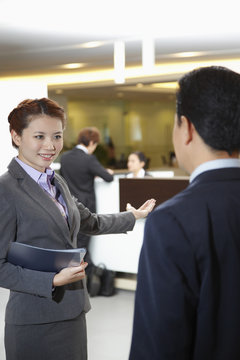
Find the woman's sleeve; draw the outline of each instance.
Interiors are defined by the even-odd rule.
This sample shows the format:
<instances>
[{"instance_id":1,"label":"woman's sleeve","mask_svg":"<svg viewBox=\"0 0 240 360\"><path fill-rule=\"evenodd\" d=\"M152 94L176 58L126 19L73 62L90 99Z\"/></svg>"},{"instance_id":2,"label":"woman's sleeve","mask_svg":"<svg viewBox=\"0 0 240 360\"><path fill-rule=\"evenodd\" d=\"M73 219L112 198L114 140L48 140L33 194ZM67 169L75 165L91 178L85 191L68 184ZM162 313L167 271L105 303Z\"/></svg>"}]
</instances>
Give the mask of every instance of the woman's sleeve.
<instances>
[{"instance_id":1,"label":"woman's sleeve","mask_svg":"<svg viewBox=\"0 0 240 360\"><path fill-rule=\"evenodd\" d=\"M109 182L113 181L114 177L102 166L95 156L96 155L91 155L89 159L90 163L89 164L89 168L93 176L98 176L104 180L104 181Z\"/></svg>"},{"instance_id":2,"label":"woman's sleeve","mask_svg":"<svg viewBox=\"0 0 240 360\"><path fill-rule=\"evenodd\" d=\"M99 214L91 213L89 209L85 207L82 203L79 203L75 198L75 202L78 208L81 218L80 231L87 234L92 235L104 234L125 233L132 230L135 224L135 218L132 212L127 212L127 211L114 214Z\"/></svg>"}]
</instances>

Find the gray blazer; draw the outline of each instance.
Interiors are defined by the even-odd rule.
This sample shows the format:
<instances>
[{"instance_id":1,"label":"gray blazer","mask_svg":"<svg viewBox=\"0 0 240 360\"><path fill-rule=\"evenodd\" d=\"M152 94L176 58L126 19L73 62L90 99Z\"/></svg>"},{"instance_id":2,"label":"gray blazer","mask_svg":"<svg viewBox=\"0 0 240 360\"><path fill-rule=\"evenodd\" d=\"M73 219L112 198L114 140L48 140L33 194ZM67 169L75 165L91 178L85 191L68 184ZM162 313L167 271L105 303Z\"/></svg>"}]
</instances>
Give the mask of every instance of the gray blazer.
<instances>
[{"instance_id":1,"label":"gray blazer","mask_svg":"<svg viewBox=\"0 0 240 360\"><path fill-rule=\"evenodd\" d=\"M55 185L60 191L67 205L69 217L68 225L53 201L42 189L22 168L14 159L9 164L8 171L0 177L0 197L1 201L0 212L0 243L0 286L10 289L10 295L6 310L5 319L7 323L18 324L34 324L54 322L74 318L82 312L90 309L89 301L85 283L86 280L57 288L56 292L52 293L52 283L55 273L34 271L12 265L6 261L7 253L10 242L16 241L39 247L57 249L70 249L76 247L76 237L81 223L81 231L91 235L113 233L122 233L132 230L135 223L135 219L132 213L124 212L118 214L102 215L93 214L82 204L73 198L64 179L56 174L55 179Z\"/></svg>"}]
</instances>

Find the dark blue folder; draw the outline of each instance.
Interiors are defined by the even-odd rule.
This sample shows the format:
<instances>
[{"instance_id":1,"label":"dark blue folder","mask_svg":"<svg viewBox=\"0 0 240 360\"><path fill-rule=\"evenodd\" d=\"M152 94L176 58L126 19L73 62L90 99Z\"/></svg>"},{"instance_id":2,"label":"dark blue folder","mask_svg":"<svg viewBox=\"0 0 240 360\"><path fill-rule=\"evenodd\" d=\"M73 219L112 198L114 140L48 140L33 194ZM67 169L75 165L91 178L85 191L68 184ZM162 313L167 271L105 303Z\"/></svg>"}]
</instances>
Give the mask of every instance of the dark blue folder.
<instances>
[{"instance_id":1,"label":"dark blue folder","mask_svg":"<svg viewBox=\"0 0 240 360\"><path fill-rule=\"evenodd\" d=\"M17 242L12 242L9 249L7 256L7 261L15 265L18 265L25 268L33 270L49 272L58 272L65 267L76 266L80 264L86 252L86 248L80 248L65 250L60 250L40 248Z\"/></svg>"}]
</instances>

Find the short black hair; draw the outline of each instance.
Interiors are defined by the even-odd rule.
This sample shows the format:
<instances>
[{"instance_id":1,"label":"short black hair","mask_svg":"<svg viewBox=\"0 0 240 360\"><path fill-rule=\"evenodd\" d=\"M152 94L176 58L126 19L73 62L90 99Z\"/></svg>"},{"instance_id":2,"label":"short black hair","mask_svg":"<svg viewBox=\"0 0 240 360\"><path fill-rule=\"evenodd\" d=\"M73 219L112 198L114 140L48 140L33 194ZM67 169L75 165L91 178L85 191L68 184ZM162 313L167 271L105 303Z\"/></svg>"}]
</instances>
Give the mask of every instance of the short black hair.
<instances>
[{"instance_id":1,"label":"short black hair","mask_svg":"<svg viewBox=\"0 0 240 360\"><path fill-rule=\"evenodd\" d=\"M135 151L130 154L135 154L138 158L140 162L142 162L146 163L147 160L145 154L143 152L139 151Z\"/></svg>"},{"instance_id":2,"label":"short black hair","mask_svg":"<svg viewBox=\"0 0 240 360\"><path fill-rule=\"evenodd\" d=\"M198 133L207 145L216 150L223 150L229 153L240 149L240 74L224 67L213 66L196 69L188 73L181 78L178 83L179 87L176 97L176 110L179 126L181 123L181 116L184 115L195 127Z\"/></svg>"}]
</instances>

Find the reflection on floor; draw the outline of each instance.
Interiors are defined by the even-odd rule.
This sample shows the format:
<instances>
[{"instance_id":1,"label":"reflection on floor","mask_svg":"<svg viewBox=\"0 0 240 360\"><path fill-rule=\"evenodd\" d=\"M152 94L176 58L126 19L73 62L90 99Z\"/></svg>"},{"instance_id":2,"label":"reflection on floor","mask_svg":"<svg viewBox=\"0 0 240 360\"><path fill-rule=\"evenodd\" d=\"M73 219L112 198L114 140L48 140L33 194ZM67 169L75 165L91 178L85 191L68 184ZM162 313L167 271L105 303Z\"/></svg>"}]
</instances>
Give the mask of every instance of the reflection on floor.
<instances>
[{"instance_id":1,"label":"reflection on floor","mask_svg":"<svg viewBox=\"0 0 240 360\"><path fill-rule=\"evenodd\" d=\"M92 308L87 315L88 337L88 360L127 360L129 352L131 338L134 301L134 291L119 290L118 288L116 295L109 297L105 297L99 296L90 298ZM0 288L0 359L5 360L5 355L3 342L4 326L4 317L5 307L8 296L8 291L4 289Z\"/></svg>"}]
</instances>

